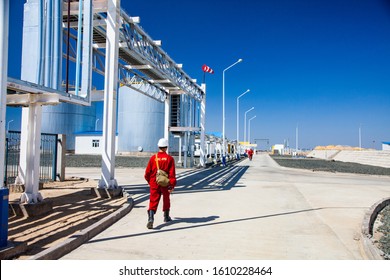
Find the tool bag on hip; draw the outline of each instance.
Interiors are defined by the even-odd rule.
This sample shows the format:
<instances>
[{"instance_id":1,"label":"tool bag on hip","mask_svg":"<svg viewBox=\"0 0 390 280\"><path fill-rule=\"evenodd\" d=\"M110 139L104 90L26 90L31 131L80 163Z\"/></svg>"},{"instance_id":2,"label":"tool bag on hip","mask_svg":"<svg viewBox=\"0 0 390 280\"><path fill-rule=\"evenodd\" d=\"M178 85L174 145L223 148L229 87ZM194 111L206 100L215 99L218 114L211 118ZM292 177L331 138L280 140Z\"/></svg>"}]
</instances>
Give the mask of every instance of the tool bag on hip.
<instances>
[{"instance_id":1,"label":"tool bag on hip","mask_svg":"<svg viewBox=\"0 0 390 280\"><path fill-rule=\"evenodd\" d=\"M166 187L170 185L170 182L168 177L168 173L163 170L160 169L159 166L157 154L156 154L155 158L157 167L156 180L157 184L163 187Z\"/></svg>"}]
</instances>

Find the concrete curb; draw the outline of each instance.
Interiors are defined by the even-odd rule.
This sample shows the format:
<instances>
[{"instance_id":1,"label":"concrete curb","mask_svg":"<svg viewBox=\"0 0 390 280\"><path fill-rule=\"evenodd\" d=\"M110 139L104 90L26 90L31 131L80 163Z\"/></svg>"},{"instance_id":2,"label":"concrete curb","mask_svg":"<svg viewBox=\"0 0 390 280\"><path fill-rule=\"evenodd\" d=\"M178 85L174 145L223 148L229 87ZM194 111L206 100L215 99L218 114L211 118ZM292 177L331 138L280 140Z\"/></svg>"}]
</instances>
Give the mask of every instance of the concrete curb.
<instances>
[{"instance_id":1,"label":"concrete curb","mask_svg":"<svg viewBox=\"0 0 390 280\"><path fill-rule=\"evenodd\" d=\"M372 235L373 237L373 229L375 221L380 211L384 209L386 206L390 205L390 196L389 198L385 198L379 201L372 206L370 208L366 213L364 219L363 219L361 235L362 235L361 241L361 245L364 252L367 258L373 260L383 260L384 253L373 244Z\"/></svg>"},{"instance_id":2,"label":"concrete curb","mask_svg":"<svg viewBox=\"0 0 390 280\"><path fill-rule=\"evenodd\" d=\"M83 244L116 222L127 214L131 211L134 205L134 201L132 198L128 198L126 203L118 210L104 218L98 222L83 230L74 234L67 239L63 242L45 250L29 258L29 260L56 260L67 254Z\"/></svg>"}]
</instances>

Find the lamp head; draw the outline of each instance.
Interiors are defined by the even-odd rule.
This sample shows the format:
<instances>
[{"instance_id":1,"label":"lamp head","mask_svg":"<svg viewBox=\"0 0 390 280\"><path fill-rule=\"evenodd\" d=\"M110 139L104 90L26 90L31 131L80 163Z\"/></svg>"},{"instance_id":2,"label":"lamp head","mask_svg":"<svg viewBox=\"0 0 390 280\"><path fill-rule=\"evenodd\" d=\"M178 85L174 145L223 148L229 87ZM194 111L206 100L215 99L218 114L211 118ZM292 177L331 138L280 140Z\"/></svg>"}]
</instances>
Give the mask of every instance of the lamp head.
<instances>
[{"instance_id":1,"label":"lamp head","mask_svg":"<svg viewBox=\"0 0 390 280\"><path fill-rule=\"evenodd\" d=\"M237 63L238 61L238 63L244 61L241 59L242 58L238 59Z\"/></svg>"}]
</instances>

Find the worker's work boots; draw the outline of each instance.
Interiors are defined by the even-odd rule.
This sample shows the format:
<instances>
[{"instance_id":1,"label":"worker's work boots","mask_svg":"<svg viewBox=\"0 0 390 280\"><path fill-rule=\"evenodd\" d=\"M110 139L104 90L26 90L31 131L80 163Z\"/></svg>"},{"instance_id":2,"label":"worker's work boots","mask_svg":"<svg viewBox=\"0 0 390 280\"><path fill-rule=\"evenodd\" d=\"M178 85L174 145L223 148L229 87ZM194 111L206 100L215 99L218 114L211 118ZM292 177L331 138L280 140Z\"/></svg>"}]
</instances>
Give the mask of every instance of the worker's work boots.
<instances>
[{"instance_id":1,"label":"worker's work boots","mask_svg":"<svg viewBox=\"0 0 390 280\"><path fill-rule=\"evenodd\" d=\"M153 229L154 215L154 211L152 210L148 210L148 219L147 228L149 229Z\"/></svg>"},{"instance_id":2,"label":"worker's work boots","mask_svg":"<svg viewBox=\"0 0 390 280\"><path fill-rule=\"evenodd\" d=\"M167 211L164 211L164 222L168 222L172 221L171 217L169 215L169 210L165 210Z\"/></svg>"}]
</instances>

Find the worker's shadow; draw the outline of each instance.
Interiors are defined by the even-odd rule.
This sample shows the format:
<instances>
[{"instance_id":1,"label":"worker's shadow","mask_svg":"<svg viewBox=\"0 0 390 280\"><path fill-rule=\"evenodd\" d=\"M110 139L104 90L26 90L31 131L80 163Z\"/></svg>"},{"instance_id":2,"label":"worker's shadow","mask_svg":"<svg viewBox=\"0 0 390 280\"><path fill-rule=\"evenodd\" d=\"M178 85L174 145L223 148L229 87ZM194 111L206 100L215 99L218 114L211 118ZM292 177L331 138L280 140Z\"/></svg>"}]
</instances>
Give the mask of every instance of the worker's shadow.
<instances>
[{"instance_id":1,"label":"worker's shadow","mask_svg":"<svg viewBox=\"0 0 390 280\"><path fill-rule=\"evenodd\" d=\"M210 222L215 220L219 218L219 216L211 216L207 217L190 217L184 218L176 217L172 218L172 221L161 224L153 228L156 230L160 230L166 227L173 225L182 224L180 223L189 224L194 224L194 226L196 226L195 224L200 224Z\"/></svg>"}]
</instances>

